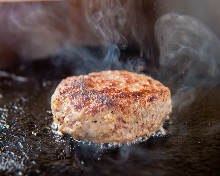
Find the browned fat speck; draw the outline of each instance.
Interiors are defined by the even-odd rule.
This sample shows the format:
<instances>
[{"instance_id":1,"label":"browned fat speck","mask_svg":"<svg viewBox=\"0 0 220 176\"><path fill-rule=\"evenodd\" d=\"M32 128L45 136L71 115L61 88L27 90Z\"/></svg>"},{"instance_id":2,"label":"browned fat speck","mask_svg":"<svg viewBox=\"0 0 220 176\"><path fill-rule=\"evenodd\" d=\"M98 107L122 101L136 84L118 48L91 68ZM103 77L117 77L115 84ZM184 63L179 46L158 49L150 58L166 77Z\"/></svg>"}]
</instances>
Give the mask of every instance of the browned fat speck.
<instances>
[{"instance_id":1,"label":"browned fat speck","mask_svg":"<svg viewBox=\"0 0 220 176\"><path fill-rule=\"evenodd\" d=\"M155 96L150 97L148 98L148 102L152 102L157 99Z\"/></svg>"},{"instance_id":2,"label":"browned fat speck","mask_svg":"<svg viewBox=\"0 0 220 176\"><path fill-rule=\"evenodd\" d=\"M152 80L148 79L149 84L152 85Z\"/></svg>"}]
</instances>

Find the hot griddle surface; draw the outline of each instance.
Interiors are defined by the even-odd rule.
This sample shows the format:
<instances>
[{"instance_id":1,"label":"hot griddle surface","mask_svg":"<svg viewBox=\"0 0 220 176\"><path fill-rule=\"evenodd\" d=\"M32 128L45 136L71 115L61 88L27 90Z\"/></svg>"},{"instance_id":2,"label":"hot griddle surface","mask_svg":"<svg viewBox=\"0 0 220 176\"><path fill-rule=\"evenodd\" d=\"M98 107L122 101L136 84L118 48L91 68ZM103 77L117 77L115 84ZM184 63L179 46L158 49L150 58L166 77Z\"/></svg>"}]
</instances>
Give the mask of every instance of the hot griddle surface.
<instances>
[{"instance_id":1,"label":"hot griddle surface","mask_svg":"<svg viewBox=\"0 0 220 176\"><path fill-rule=\"evenodd\" d=\"M72 141L67 137L60 138L53 133L51 128L52 120L50 105L50 98L55 88L61 79L69 75L75 74L70 69L63 66L58 67L47 60L32 63L20 64L6 70L6 72L25 77L25 79L16 79L16 77L0 77L0 143L1 147L0 160L0 169L2 175L72 175L146 175L219 175L220 151L220 85L210 88L208 85L198 88L194 93L195 100L190 104L181 108L175 107L169 121L164 124L167 131L167 135L163 137L152 137L147 141L139 144L125 145L119 148L105 151L88 146L82 146Z\"/></svg>"}]
</instances>

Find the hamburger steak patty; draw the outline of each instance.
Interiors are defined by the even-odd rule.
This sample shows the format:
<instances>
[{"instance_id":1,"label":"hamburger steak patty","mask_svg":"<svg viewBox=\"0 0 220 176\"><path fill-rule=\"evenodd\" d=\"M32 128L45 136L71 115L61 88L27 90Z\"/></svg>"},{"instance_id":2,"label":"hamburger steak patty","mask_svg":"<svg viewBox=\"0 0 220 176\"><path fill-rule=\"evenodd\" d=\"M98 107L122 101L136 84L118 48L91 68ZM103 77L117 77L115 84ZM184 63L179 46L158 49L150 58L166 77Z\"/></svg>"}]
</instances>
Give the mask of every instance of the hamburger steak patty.
<instances>
[{"instance_id":1,"label":"hamburger steak patty","mask_svg":"<svg viewBox=\"0 0 220 176\"><path fill-rule=\"evenodd\" d=\"M104 71L102 72L95 72L88 75L74 76L64 79L58 86L52 96L51 103L52 112L54 117L54 123L58 125L58 130L63 133L68 133L78 140L85 141L91 141L97 143L122 143L134 141L139 138L149 136L161 127L163 122L168 116L171 111L171 99L170 90L159 82L143 74L139 74L126 71Z\"/></svg>"}]
</instances>

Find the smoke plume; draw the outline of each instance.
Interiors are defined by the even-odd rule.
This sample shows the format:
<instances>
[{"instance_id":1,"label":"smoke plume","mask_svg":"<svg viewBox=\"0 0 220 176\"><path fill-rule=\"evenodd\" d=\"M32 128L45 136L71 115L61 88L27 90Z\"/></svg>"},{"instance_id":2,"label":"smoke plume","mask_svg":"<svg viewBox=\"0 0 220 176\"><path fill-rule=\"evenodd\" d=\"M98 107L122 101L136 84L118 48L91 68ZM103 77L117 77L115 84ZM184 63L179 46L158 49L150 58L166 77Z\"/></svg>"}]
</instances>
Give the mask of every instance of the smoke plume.
<instances>
[{"instance_id":1,"label":"smoke plume","mask_svg":"<svg viewBox=\"0 0 220 176\"><path fill-rule=\"evenodd\" d=\"M202 86L213 86L219 82L218 77L220 73L220 42L217 37L208 27L201 23L198 19L188 16L184 15L172 14L168 14L163 16L156 22L155 29L155 34L159 45L160 51L160 63L161 69L159 74L160 79L167 85L173 88L173 93L177 94L173 97L174 101L174 105L181 107L185 104L191 103L194 98L195 93L195 89Z\"/></svg>"}]
</instances>

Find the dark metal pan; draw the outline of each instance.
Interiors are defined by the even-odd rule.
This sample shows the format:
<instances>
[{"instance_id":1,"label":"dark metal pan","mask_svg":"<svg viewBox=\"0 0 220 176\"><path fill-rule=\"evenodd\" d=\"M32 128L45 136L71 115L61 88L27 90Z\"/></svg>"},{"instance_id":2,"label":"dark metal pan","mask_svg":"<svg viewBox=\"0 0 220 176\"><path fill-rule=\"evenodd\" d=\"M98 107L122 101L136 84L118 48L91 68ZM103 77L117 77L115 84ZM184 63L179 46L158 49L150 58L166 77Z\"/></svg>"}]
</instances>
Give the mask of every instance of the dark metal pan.
<instances>
[{"instance_id":1,"label":"dark metal pan","mask_svg":"<svg viewBox=\"0 0 220 176\"><path fill-rule=\"evenodd\" d=\"M122 145L121 147L109 150L101 150L87 146L83 146L69 138L68 136L61 137L54 134L51 129L52 119L50 104L50 98L56 86L62 78L74 74L74 65L65 64L60 60L61 65L54 64L54 59L47 59L30 63L24 63L10 67L4 70L8 75L0 75L0 144L1 148L0 159L0 169L2 175L110 175L214 175L218 175L219 173L220 122L219 118L220 114L220 85L210 86L201 86L193 93L195 98L190 104L180 109L174 107L169 121L164 124L167 135L160 137L152 137L148 140L144 142L130 145ZM175 94L175 87L170 86L172 93ZM156 79L161 77L155 75Z\"/></svg>"}]
</instances>

